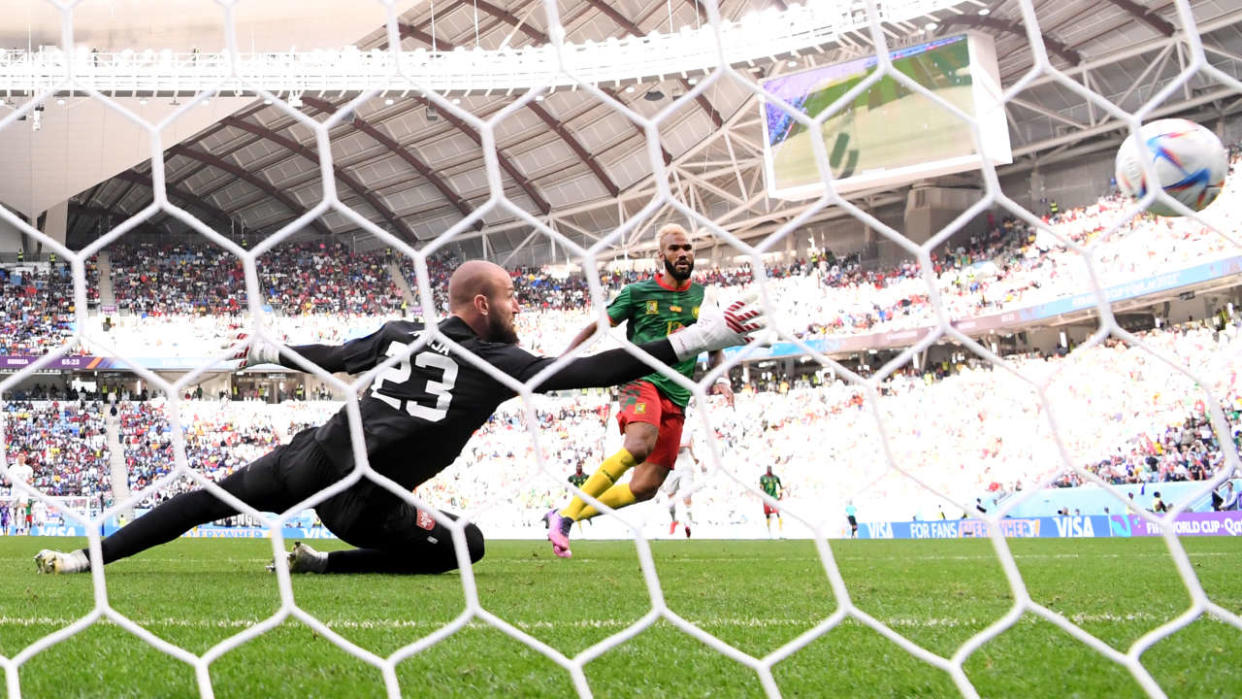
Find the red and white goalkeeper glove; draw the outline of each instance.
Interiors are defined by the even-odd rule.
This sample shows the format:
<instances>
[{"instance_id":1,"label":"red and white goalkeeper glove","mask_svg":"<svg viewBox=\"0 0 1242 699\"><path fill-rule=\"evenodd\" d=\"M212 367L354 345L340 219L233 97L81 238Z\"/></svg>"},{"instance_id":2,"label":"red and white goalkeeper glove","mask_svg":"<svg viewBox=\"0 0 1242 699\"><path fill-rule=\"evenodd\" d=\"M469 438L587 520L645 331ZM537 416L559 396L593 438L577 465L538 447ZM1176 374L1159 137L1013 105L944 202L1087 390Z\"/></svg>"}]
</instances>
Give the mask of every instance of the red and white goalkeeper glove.
<instances>
[{"instance_id":1,"label":"red and white goalkeeper glove","mask_svg":"<svg viewBox=\"0 0 1242 699\"><path fill-rule=\"evenodd\" d=\"M669 336L669 340L679 361L695 357L704 352L710 352L751 342L754 334L766 327L766 316L761 306L756 303L756 296L752 294L729 305L723 312L716 305L708 304L701 307L697 322Z\"/></svg>"},{"instance_id":2,"label":"red and white goalkeeper glove","mask_svg":"<svg viewBox=\"0 0 1242 699\"><path fill-rule=\"evenodd\" d=\"M244 369L263 364L280 364L280 356L278 348L265 342L259 339L240 349L228 359L237 361L238 365L235 370ZM239 333L232 338L229 346L233 346L247 338L247 334Z\"/></svg>"}]
</instances>

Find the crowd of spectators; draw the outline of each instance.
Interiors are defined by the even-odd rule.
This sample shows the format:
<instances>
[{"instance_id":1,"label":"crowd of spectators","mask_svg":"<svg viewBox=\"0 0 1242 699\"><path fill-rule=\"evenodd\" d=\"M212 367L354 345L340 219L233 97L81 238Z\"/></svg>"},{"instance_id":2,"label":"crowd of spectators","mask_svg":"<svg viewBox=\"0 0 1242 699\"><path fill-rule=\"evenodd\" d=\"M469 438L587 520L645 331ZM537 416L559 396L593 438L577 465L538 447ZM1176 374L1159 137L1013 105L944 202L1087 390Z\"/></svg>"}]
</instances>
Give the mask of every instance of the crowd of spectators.
<instances>
[{"instance_id":1,"label":"crowd of spectators","mask_svg":"<svg viewBox=\"0 0 1242 699\"><path fill-rule=\"evenodd\" d=\"M184 402L181 417L188 466L212 480L218 480L288 440L302 426L325 419L335 407L330 403L286 403L276 406L255 402L229 402L193 400ZM167 414L168 404L161 400L144 401L122 401L118 403L119 435L131 492L143 490L172 470L175 465L173 450L173 429ZM183 478L142 499L138 506L150 506L195 486Z\"/></svg>"},{"instance_id":2,"label":"crowd of spectators","mask_svg":"<svg viewBox=\"0 0 1242 699\"><path fill-rule=\"evenodd\" d=\"M235 314L246 307L244 275L241 262L223 250L206 244L158 244L148 243L128 244L122 243L110 247L113 292L118 310L140 316L160 316L209 314L223 316Z\"/></svg>"},{"instance_id":3,"label":"crowd of spectators","mask_svg":"<svg viewBox=\"0 0 1242 699\"><path fill-rule=\"evenodd\" d=\"M259 278L266 294L265 301L284 315L301 315L324 314L365 316L383 316L404 315L409 305L389 274L390 255L354 252L344 243L320 243L280 244L259 259Z\"/></svg>"},{"instance_id":4,"label":"crowd of spectators","mask_svg":"<svg viewBox=\"0 0 1242 699\"><path fill-rule=\"evenodd\" d=\"M1062 241L1089 247L1099 283L1104 287L1239 254L1229 241L1192 219L1142 217L1122 222L1130 201L1112 194L1088 206L1065 210L1045 218L1054 235L1038 232L1014 217L992 218L984 231L959 237L933 253L931 274L938 298L949 318L957 319L997 313L1077 294L1090 287L1082 256ZM90 337L105 337L109 348L86 348L132 356L202 356L238 331L247 311L241 263L209 244L138 244L111 246L113 286L119 313L90 319ZM289 342L339 342L369 331L387 319L419 314L413 261L389 251L354 252L342 243L300 242L279 245L259 258L260 282L276 333ZM934 325L933 293L918 264L908 260L885 266L865 265L856 254L840 257L829 251L814 251L804 258L766 265L761 274L783 329L804 338L861 334ZM579 329L598 317L584 276L567 268L516 268L511 271L523 311L518 318L520 336L532 351L560 353ZM55 274L26 274L21 284L0 283L6 313L0 351L41 354L72 332L71 285L63 264ZM755 272L747 265L717 269L700 261L698 281L724 289L723 297L739 294L756 285ZM608 266L598 273L605 296L656 271L646 260ZM432 290L440 314L447 311L447 278L457 262L451 255L437 254L426 261ZM1210 210L1218 226L1232 227L1237 213L1218 204ZM1242 197L1242 177L1229 177L1221 200ZM405 284L415 292L407 297L399 287Z\"/></svg>"},{"instance_id":5,"label":"crowd of spectators","mask_svg":"<svg viewBox=\"0 0 1242 699\"><path fill-rule=\"evenodd\" d=\"M407 303L387 270L391 256L369 252L354 252L348 244L337 242L302 242L278 245L258 258L257 270L265 304L283 315L311 315L316 314L382 316L402 313ZM114 245L111 249L114 293L118 310L140 316L235 316L247 310L243 263L226 251L206 244L164 244L143 243Z\"/></svg>"},{"instance_id":6,"label":"crowd of spectators","mask_svg":"<svg viewBox=\"0 0 1242 699\"><path fill-rule=\"evenodd\" d=\"M63 496L106 497L110 495L110 480L107 473L109 456L102 404L94 401L37 401L11 400L3 404L4 436L5 450L11 460L18 454L25 454L33 473L31 484L49 496Z\"/></svg>"},{"instance_id":7,"label":"crowd of spectators","mask_svg":"<svg viewBox=\"0 0 1242 699\"><path fill-rule=\"evenodd\" d=\"M0 355L41 355L65 343L73 333L76 324L72 276L67 265L0 265Z\"/></svg>"}]
</instances>

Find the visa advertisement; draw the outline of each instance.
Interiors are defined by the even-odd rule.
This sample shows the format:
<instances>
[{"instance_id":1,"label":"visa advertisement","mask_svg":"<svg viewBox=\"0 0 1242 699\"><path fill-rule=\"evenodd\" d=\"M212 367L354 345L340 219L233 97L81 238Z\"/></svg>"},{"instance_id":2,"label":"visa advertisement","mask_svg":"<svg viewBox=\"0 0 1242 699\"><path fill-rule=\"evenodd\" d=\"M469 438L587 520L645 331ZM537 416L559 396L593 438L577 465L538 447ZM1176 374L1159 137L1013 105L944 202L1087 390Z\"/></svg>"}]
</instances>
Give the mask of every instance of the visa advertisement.
<instances>
[{"instance_id":1,"label":"visa advertisement","mask_svg":"<svg viewBox=\"0 0 1242 699\"><path fill-rule=\"evenodd\" d=\"M991 535L990 527L997 526L1005 538L1069 538L1138 537L1159 536L1164 533L1161 526L1151 523L1137 515L1101 515L1007 518L993 524L981 519L937 520L894 522L864 522L859 525L858 538L869 539L946 539L987 537ZM1242 511L1182 513L1172 524L1173 532L1180 536L1242 536Z\"/></svg>"}]
</instances>

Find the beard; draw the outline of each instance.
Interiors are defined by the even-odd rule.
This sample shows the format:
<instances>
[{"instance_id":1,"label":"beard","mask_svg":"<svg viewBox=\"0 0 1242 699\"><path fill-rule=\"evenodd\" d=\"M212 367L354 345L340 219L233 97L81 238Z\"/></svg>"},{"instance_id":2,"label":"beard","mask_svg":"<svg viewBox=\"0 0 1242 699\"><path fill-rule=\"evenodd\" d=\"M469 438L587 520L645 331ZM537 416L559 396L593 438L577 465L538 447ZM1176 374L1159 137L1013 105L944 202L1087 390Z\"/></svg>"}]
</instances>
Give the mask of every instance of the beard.
<instances>
[{"instance_id":1,"label":"beard","mask_svg":"<svg viewBox=\"0 0 1242 699\"><path fill-rule=\"evenodd\" d=\"M506 344L517 344L519 340L514 326L511 321L507 323L497 315L489 315L487 321L489 341Z\"/></svg>"},{"instance_id":2,"label":"beard","mask_svg":"<svg viewBox=\"0 0 1242 699\"><path fill-rule=\"evenodd\" d=\"M683 272L679 271L676 267L674 262L670 262L666 257L664 263L665 270L668 274L679 282L683 282L690 278L694 268L694 262L689 259L687 269Z\"/></svg>"}]
</instances>

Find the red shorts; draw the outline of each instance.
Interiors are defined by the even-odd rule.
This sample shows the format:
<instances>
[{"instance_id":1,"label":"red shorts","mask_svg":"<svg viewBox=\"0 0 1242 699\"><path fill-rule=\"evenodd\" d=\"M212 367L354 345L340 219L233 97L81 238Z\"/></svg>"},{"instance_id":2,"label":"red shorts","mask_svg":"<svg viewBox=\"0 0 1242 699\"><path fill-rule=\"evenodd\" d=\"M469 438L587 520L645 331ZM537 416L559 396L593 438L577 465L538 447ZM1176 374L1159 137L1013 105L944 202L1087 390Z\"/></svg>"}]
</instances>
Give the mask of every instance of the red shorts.
<instances>
[{"instance_id":1,"label":"red shorts","mask_svg":"<svg viewBox=\"0 0 1242 699\"><path fill-rule=\"evenodd\" d=\"M763 505L764 512L764 516L767 517L775 514L779 516L779 511L776 507L772 506L765 501Z\"/></svg>"},{"instance_id":2,"label":"red shorts","mask_svg":"<svg viewBox=\"0 0 1242 699\"><path fill-rule=\"evenodd\" d=\"M619 427L623 434L629 422L637 422L655 425L658 430L657 441L646 461L672 470L675 464L685 418L683 409L660 392L652 383L645 381L633 381L621 387L620 400L620 411L617 417Z\"/></svg>"}]
</instances>

